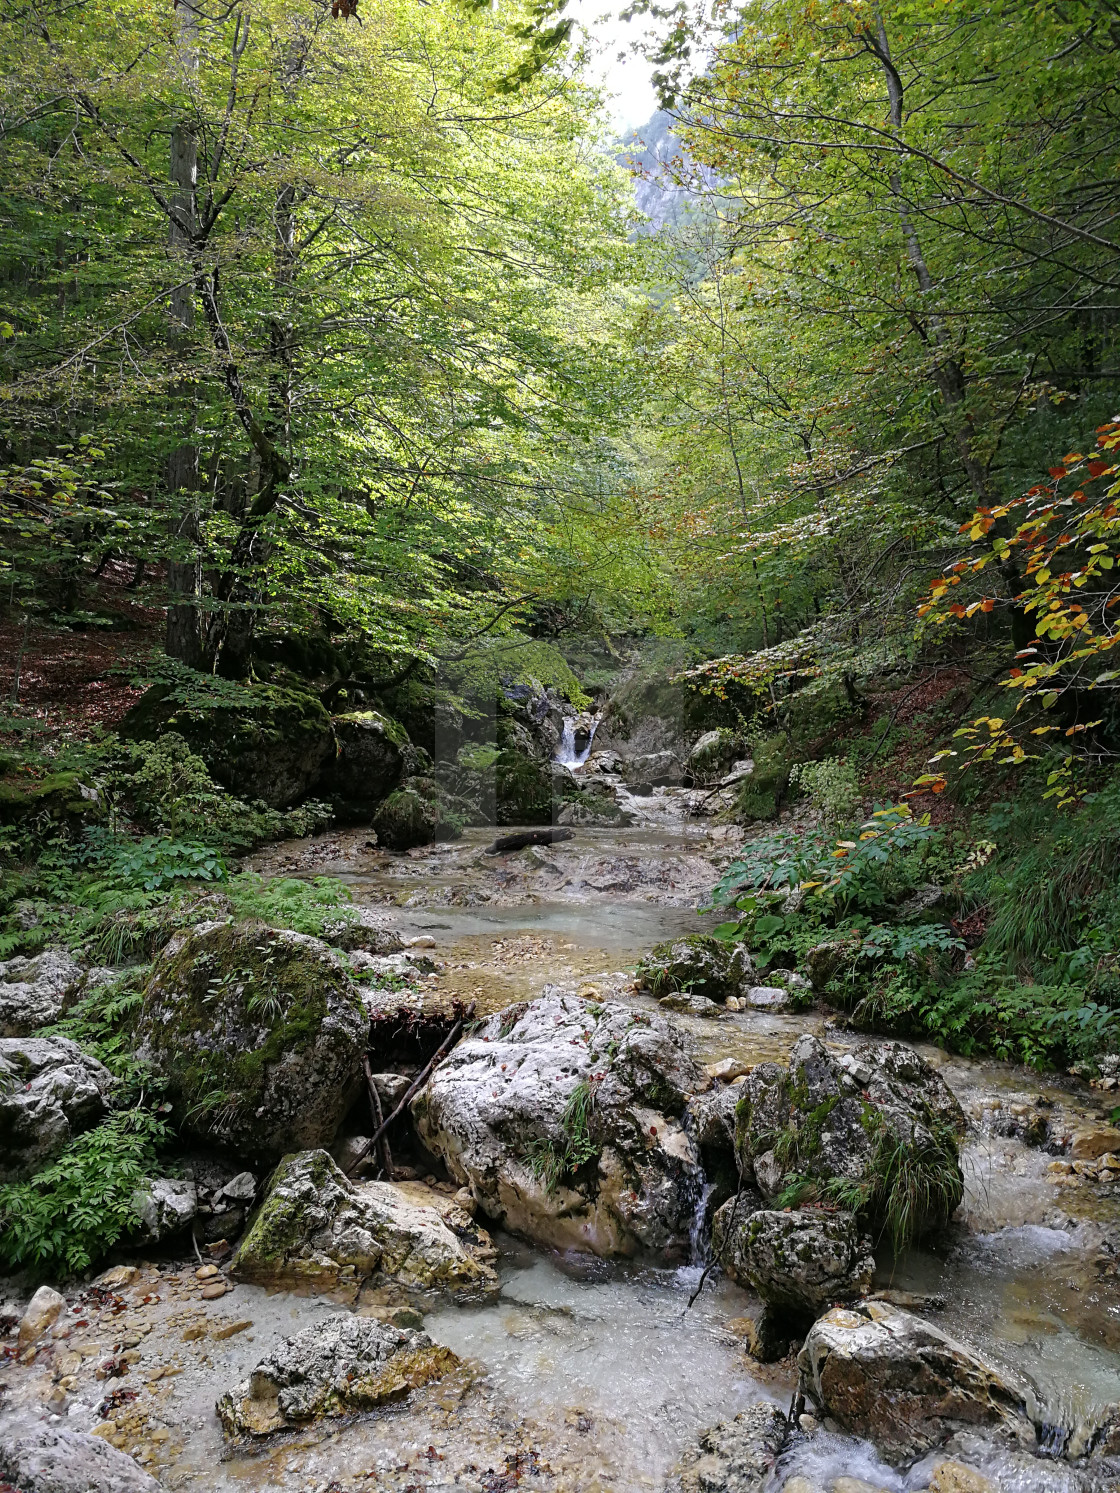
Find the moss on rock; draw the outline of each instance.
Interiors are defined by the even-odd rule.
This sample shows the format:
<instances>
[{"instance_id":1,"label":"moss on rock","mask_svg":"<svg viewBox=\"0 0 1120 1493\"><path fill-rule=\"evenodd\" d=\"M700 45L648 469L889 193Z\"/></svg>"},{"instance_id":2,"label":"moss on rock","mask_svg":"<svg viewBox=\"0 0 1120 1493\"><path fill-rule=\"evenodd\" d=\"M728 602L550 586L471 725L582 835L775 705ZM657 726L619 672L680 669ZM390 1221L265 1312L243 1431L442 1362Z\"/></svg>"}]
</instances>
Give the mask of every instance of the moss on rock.
<instances>
[{"instance_id":1,"label":"moss on rock","mask_svg":"<svg viewBox=\"0 0 1120 1493\"><path fill-rule=\"evenodd\" d=\"M123 718L119 734L133 740L155 740L169 730L178 733L207 766L213 777L241 799L258 800L276 808L288 807L310 792L335 749L330 717L316 696L302 691L271 686L261 688L259 699L228 705L212 702L196 707L181 704L165 685L153 686Z\"/></svg>"},{"instance_id":2,"label":"moss on rock","mask_svg":"<svg viewBox=\"0 0 1120 1493\"><path fill-rule=\"evenodd\" d=\"M153 965L136 1028L139 1041L154 1066L166 1076L180 1134L223 1143L261 1158L275 1157L292 1148L329 1143L357 1088L368 1019L359 993L338 956L317 939L252 922L204 924L173 939Z\"/></svg>"},{"instance_id":3,"label":"moss on rock","mask_svg":"<svg viewBox=\"0 0 1120 1493\"><path fill-rule=\"evenodd\" d=\"M749 968L743 946L726 943L709 935L693 934L658 944L637 966L639 984L659 999L677 992L706 997L719 1003L738 993Z\"/></svg>"},{"instance_id":4,"label":"moss on rock","mask_svg":"<svg viewBox=\"0 0 1120 1493\"><path fill-rule=\"evenodd\" d=\"M438 840L448 840L460 837L465 820L464 806L450 800L435 780L427 777L414 777L406 780L402 787L390 794L379 804L372 817L372 824L381 845L390 850L402 851Z\"/></svg>"}]
</instances>

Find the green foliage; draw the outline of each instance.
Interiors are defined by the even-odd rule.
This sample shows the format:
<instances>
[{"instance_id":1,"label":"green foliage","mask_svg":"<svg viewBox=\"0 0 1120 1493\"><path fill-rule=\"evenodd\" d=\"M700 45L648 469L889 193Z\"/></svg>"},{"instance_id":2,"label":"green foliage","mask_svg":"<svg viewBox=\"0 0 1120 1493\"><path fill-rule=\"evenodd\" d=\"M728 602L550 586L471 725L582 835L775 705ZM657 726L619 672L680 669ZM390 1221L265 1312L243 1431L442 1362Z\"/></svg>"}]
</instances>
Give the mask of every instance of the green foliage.
<instances>
[{"instance_id":1,"label":"green foliage","mask_svg":"<svg viewBox=\"0 0 1120 1493\"><path fill-rule=\"evenodd\" d=\"M222 882L228 878L228 866L220 852L205 844L151 835L135 839L96 830L89 831L80 853L82 863L92 868L98 879L81 890L84 901L104 907L106 900L133 889L149 892L161 891L181 882Z\"/></svg>"},{"instance_id":2,"label":"green foliage","mask_svg":"<svg viewBox=\"0 0 1120 1493\"><path fill-rule=\"evenodd\" d=\"M904 1036L930 1039L966 1055L985 1055L1038 1068L1063 1067L1074 1061L1090 1062L1102 1052L1120 1050L1120 1008L1087 1000L1084 985L1069 983L1043 985L1023 982L995 961L982 956L973 970L944 982L930 981L912 968L887 967L877 973L866 996L856 1008L853 1020L863 1030L893 1030Z\"/></svg>"},{"instance_id":3,"label":"green foliage","mask_svg":"<svg viewBox=\"0 0 1120 1493\"><path fill-rule=\"evenodd\" d=\"M14 81L1 150L7 193L3 356L9 432L21 464L0 476L0 525L18 556L3 589L72 614L89 610L99 565L121 558L151 567L141 599L166 601L162 561L178 570L182 670L162 669L185 703L231 698L223 682L251 678L260 633L328 628L333 643L365 656L369 678L391 677L412 660L435 670L511 640L536 677L545 644L517 630L538 599L627 616L649 588L650 564L622 497L625 463L610 443L639 374L621 335L634 253L627 240L623 174L595 143L594 101L564 49L569 22L542 28L534 0L515 0L498 15L450 0L423 5L381 0L367 25L297 26L276 0L222 12L195 27L185 71L175 26L153 29L143 7L96 2L51 30L4 37L3 72ZM191 254L168 252L170 201L149 186L168 179L168 140L177 128L196 145L202 196L192 207ZM60 406L80 432L72 447L43 452ZM180 461L182 481L167 483L170 457ZM59 157L60 126L77 148Z\"/></svg>"},{"instance_id":4,"label":"green foliage","mask_svg":"<svg viewBox=\"0 0 1120 1493\"><path fill-rule=\"evenodd\" d=\"M790 785L799 788L819 814L824 825L835 827L848 823L859 813L862 807L861 796L854 768L847 762L833 756L819 761L796 763L790 771Z\"/></svg>"},{"instance_id":5,"label":"green foliage","mask_svg":"<svg viewBox=\"0 0 1120 1493\"><path fill-rule=\"evenodd\" d=\"M231 900L234 917L262 921L277 929L287 929L321 938L329 938L331 934L357 920L357 910L352 906L349 892L343 883L328 877L318 877L311 880L293 879L265 879L253 873L246 872L230 879L224 890Z\"/></svg>"},{"instance_id":6,"label":"green foliage","mask_svg":"<svg viewBox=\"0 0 1120 1493\"><path fill-rule=\"evenodd\" d=\"M933 1219L949 1219L961 1201L963 1189L959 1167L957 1137L949 1127L934 1125L927 1134L902 1134L880 1119L876 1125L875 1149L865 1177L855 1182L842 1178L831 1178L823 1186L823 1196L869 1220L881 1239L887 1239L896 1258L922 1236Z\"/></svg>"},{"instance_id":7,"label":"green foliage","mask_svg":"<svg viewBox=\"0 0 1120 1493\"><path fill-rule=\"evenodd\" d=\"M562 1183L573 1179L581 1169L597 1159L602 1148L591 1136L590 1123L595 1101L594 1087L586 1080L580 1082L573 1091L565 1107L561 1121L562 1139L558 1141L550 1137L536 1137L526 1148L525 1157L535 1178L552 1194Z\"/></svg>"},{"instance_id":8,"label":"green foliage","mask_svg":"<svg viewBox=\"0 0 1120 1493\"><path fill-rule=\"evenodd\" d=\"M731 905L748 914L742 926L747 933L761 914L774 916L770 909L799 891L833 916L873 912L904 895L922 876L925 857L941 837L925 819L915 820L907 804L880 807L860 826L855 839L833 840L819 834L778 831L748 842L742 857L730 865L713 891L713 905ZM733 925L723 925L721 936L734 937Z\"/></svg>"},{"instance_id":9,"label":"green foliage","mask_svg":"<svg viewBox=\"0 0 1120 1493\"><path fill-rule=\"evenodd\" d=\"M167 1127L158 1116L140 1107L115 1113L96 1128L72 1140L58 1159L26 1182L0 1185L0 1263L10 1269L31 1268L40 1273L75 1272L90 1268L139 1222L132 1200L136 1189L155 1168L157 1149L167 1140Z\"/></svg>"},{"instance_id":10,"label":"green foliage","mask_svg":"<svg viewBox=\"0 0 1120 1493\"><path fill-rule=\"evenodd\" d=\"M107 784L134 818L159 829L173 838L191 838L228 848L247 847L274 839L303 836L314 832L330 821L330 807L313 800L286 811L271 809L262 803L246 804L215 782L201 757L191 751L181 734L168 731L154 740L123 744L124 762ZM207 706L196 704L191 708L204 711Z\"/></svg>"},{"instance_id":11,"label":"green foliage","mask_svg":"<svg viewBox=\"0 0 1120 1493\"><path fill-rule=\"evenodd\" d=\"M118 981L91 989L55 1024L44 1031L43 1035L67 1037L103 1063L118 1081L113 1097L117 1105L141 1104L146 1096L149 1101L162 1094L162 1082L146 1063L135 1056L132 1022L142 1003L145 966L140 966Z\"/></svg>"}]
</instances>

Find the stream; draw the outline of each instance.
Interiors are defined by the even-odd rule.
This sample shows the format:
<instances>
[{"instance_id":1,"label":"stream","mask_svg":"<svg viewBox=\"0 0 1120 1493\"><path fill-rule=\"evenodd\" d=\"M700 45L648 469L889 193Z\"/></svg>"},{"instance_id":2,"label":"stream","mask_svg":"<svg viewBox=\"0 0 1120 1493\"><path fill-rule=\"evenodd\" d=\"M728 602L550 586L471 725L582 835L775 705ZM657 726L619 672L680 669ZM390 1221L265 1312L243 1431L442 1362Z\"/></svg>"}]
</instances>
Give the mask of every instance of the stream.
<instances>
[{"instance_id":1,"label":"stream","mask_svg":"<svg viewBox=\"0 0 1120 1493\"><path fill-rule=\"evenodd\" d=\"M760 1367L742 1351L743 1320L754 1305L751 1295L694 1263L675 1270L552 1254L498 1233L500 1295L487 1305L435 1307L424 1329L467 1362L463 1374L414 1393L406 1407L310 1429L249 1455L224 1456L213 1399L248 1372L274 1341L343 1304L241 1285L217 1302L198 1303L190 1262L148 1262L116 1325L106 1317L100 1346L132 1329L148 1385L147 1428L136 1433L135 1453L171 1488L218 1490L290 1488L325 1493L351 1487L508 1493L515 1488L567 1493L657 1493L678 1456L703 1428L762 1399L790 1405L796 1379L792 1362ZM470 829L461 840L394 855L378 850L361 829L268 847L250 862L263 876L333 874L348 883L354 901L438 961L441 972L427 977L426 1001L474 1000L483 1014L553 985L650 1009L650 998L633 990L633 964L658 939L711 925L697 909L743 832L681 817L688 790L666 788L630 803L637 822L627 828L579 830L572 840L503 856L485 854L494 831ZM1120 1399L1120 1265L1113 1253L1120 1202L1106 1187L1049 1170L1055 1157L1008 1133L1042 1110L1055 1137L1107 1114L1104 1100L1071 1080L990 1062L971 1062L922 1046L962 1103L972 1125L963 1157L967 1193L946 1247L938 1254L918 1250L880 1271L876 1286L937 1295L945 1303L933 1320L1030 1384L1035 1421L1053 1429L1053 1448ZM770 1480L775 1493L797 1474L822 1493L902 1493L930 1486L926 1463L900 1475L863 1443L824 1431L787 1452ZM704 1064L732 1055L751 1063L784 1057L804 1030L841 1049L855 1040L814 1013L789 1015L743 1010L712 1019L679 1016ZM1003 1493L1066 1493L1078 1486L1066 1463L1039 1459L1028 1480L987 1469ZM86 1430L99 1420L97 1398L86 1394L69 1404L68 1423ZM30 1414L33 1396L16 1384L9 1413ZM89 1333L102 1332L95 1303Z\"/></svg>"}]
</instances>

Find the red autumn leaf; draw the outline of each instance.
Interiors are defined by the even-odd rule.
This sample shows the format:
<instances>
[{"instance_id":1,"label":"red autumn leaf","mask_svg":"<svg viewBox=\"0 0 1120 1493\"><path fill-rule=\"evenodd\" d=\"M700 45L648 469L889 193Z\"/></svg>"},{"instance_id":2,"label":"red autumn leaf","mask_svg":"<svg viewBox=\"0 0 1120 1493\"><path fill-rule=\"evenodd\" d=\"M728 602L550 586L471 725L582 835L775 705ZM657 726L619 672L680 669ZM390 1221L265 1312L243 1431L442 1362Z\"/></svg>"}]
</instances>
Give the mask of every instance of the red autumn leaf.
<instances>
[{"instance_id":1,"label":"red autumn leaf","mask_svg":"<svg viewBox=\"0 0 1120 1493\"><path fill-rule=\"evenodd\" d=\"M1049 468L1049 474L1056 479L1060 478L1066 475L1066 468L1063 466L1055 466Z\"/></svg>"},{"instance_id":2,"label":"red autumn leaf","mask_svg":"<svg viewBox=\"0 0 1120 1493\"><path fill-rule=\"evenodd\" d=\"M1088 464L1088 469L1091 477L1094 478L1098 477L1109 470L1110 464L1106 462L1098 460L1090 460Z\"/></svg>"}]
</instances>

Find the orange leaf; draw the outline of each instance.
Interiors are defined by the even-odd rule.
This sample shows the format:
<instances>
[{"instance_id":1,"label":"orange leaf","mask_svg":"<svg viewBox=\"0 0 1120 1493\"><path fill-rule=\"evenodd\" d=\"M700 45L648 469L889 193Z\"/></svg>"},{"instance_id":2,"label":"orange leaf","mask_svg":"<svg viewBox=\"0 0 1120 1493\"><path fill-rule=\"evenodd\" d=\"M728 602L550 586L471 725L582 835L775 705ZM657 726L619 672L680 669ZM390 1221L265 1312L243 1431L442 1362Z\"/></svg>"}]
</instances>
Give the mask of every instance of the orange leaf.
<instances>
[{"instance_id":1,"label":"orange leaf","mask_svg":"<svg viewBox=\"0 0 1120 1493\"><path fill-rule=\"evenodd\" d=\"M1066 468L1063 466L1055 466L1048 469L1051 476L1056 479L1066 476Z\"/></svg>"}]
</instances>

